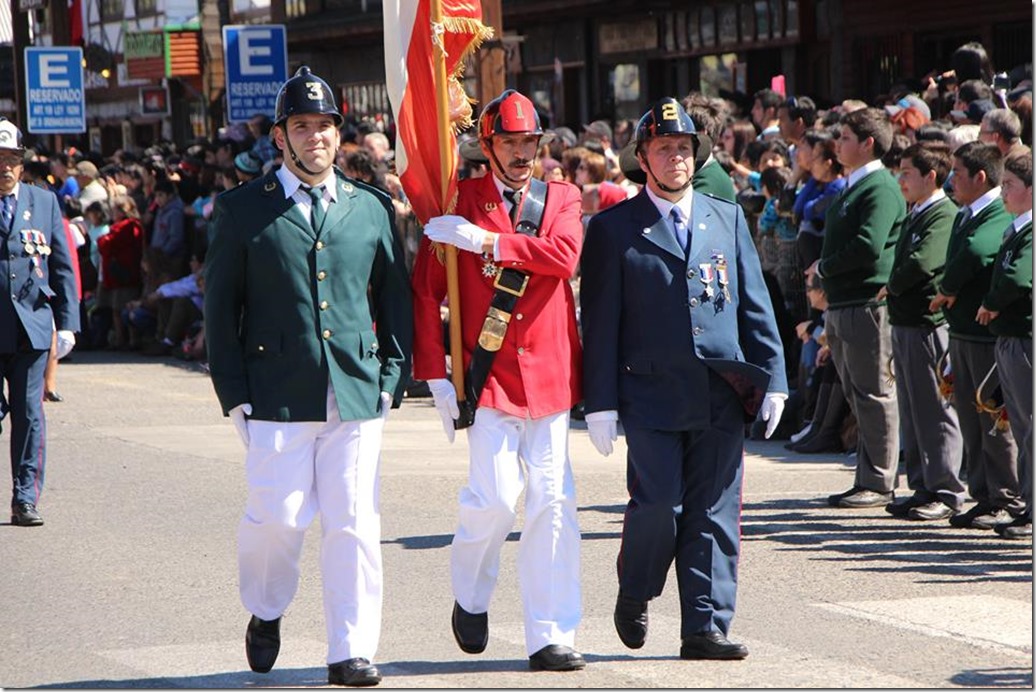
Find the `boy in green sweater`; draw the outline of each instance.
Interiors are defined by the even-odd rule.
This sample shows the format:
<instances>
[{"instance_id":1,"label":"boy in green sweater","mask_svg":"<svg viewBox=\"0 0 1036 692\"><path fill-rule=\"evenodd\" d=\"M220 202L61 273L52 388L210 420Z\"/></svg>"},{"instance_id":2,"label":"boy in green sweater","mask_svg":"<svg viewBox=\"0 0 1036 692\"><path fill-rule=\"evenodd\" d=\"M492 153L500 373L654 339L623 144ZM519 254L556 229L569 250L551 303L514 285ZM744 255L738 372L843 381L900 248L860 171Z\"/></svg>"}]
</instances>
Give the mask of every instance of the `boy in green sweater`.
<instances>
[{"instance_id":1,"label":"boy in green sweater","mask_svg":"<svg viewBox=\"0 0 1036 692\"><path fill-rule=\"evenodd\" d=\"M895 389L887 376L893 348L887 306L876 298L879 291L887 283L905 213L905 203L895 179L880 161L892 144L893 130L884 110L869 108L843 115L835 150L841 164L850 170L847 187L827 210L821 258L806 271L808 279L815 272L821 279L830 304L826 319L826 332L834 364L858 420L859 433L855 479L850 490L828 497L829 505L842 508L882 507L894 499L899 456L899 420Z\"/></svg>"},{"instance_id":2,"label":"boy in green sweater","mask_svg":"<svg viewBox=\"0 0 1036 692\"><path fill-rule=\"evenodd\" d=\"M950 518L951 526L989 530L1000 524L1008 523L1025 510L1019 492L1016 443L1011 431L995 425L996 417L976 410L976 392L982 384L982 398L988 398L999 387L1001 379L994 369L996 336L975 319L992 278L994 262L1005 230L1013 222L1000 197L1000 182L1003 171L1002 156L997 146L969 141L954 152L952 184L955 198L962 207L955 220L948 248L945 269L936 295L930 305L930 311L944 309L950 327L950 356L954 377L954 404L957 410L964 445L969 494L978 503L967 512Z\"/></svg>"},{"instance_id":3,"label":"boy in green sweater","mask_svg":"<svg viewBox=\"0 0 1036 692\"><path fill-rule=\"evenodd\" d=\"M897 245L893 267L887 283L878 294L879 299L887 298L892 334L893 363L901 429L901 436L908 486L914 492L911 497L886 505L886 510L894 516L916 520L944 520L956 514L962 507L966 490L960 477L962 459L962 441L956 410L939 395L938 366L948 348L949 334L942 311L928 312L929 305L936 292L936 284L943 272L950 235L957 208L942 189L951 165L950 148L943 143L921 142L906 148L901 159L899 182L903 197L912 205Z\"/></svg>"},{"instance_id":4,"label":"boy in green sweater","mask_svg":"<svg viewBox=\"0 0 1036 692\"><path fill-rule=\"evenodd\" d=\"M1033 371L1031 363L1032 351L1032 296L1033 274L1032 233L1032 153L1027 149L1022 153L1009 157L1005 163L1001 194L1006 211L1017 216L1006 231L994 264L991 283L976 316L976 321L989 327L990 331L997 337L995 355L1010 425L1019 447L1019 475L1025 511L1010 523L998 525L995 529L1002 537L1010 539L1032 539L1032 437Z\"/></svg>"}]
</instances>

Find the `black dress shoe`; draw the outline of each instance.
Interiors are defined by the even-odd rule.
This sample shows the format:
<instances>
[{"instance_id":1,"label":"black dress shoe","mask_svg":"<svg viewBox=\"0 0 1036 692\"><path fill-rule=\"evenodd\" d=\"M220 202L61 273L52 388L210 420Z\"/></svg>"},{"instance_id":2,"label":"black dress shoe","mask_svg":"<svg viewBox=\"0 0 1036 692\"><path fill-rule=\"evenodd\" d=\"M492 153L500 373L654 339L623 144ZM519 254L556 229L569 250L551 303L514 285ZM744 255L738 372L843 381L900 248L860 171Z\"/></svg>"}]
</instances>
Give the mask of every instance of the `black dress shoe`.
<instances>
[{"instance_id":1,"label":"black dress shoe","mask_svg":"<svg viewBox=\"0 0 1036 692\"><path fill-rule=\"evenodd\" d=\"M1017 540L1032 539L1032 527L1031 514L1027 512L1008 524L1000 524L994 527L995 532L1003 538L1011 540Z\"/></svg>"},{"instance_id":2,"label":"black dress shoe","mask_svg":"<svg viewBox=\"0 0 1036 692\"><path fill-rule=\"evenodd\" d=\"M801 440L791 447L791 451L799 453L813 454L824 453L841 453L845 451L840 438L835 434L818 433L817 435Z\"/></svg>"},{"instance_id":3,"label":"black dress shoe","mask_svg":"<svg viewBox=\"0 0 1036 692\"><path fill-rule=\"evenodd\" d=\"M456 601L455 603L451 620L453 634L459 647L465 652L471 654L478 654L484 651L488 643L488 613L474 614L465 611Z\"/></svg>"},{"instance_id":4,"label":"black dress shoe","mask_svg":"<svg viewBox=\"0 0 1036 692\"><path fill-rule=\"evenodd\" d=\"M251 670L260 673L268 673L275 664L279 652L280 644L279 629L281 618L269 621L263 620L253 615L248 624L245 640L246 656Z\"/></svg>"},{"instance_id":5,"label":"black dress shoe","mask_svg":"<svg viewBox=\"0 0 1036 692\"><path fill-rule=\"evenodd\" d=\"M897 517L904 518L908 517L909 513L912 508L920 506L930 502L931 501L916 493L908 498L887 503L884 510L891 515Z\"/></svg>"},{"instance_id":6,"label":"black dress shoe","mask_svg":"<svg viewBox=\"0 0 1036 692\"><path fill-rule=\"evenodd\" d=\"M364 658L354 658L328 665L328 683L333 685L354 686L360 687L378 685L382 679L377 668Z\"/></svg>"},{"instance_id":7,"label":"black dress shoe","mask_svg":"<svg viewBox=\"0 0 1036 692\"><path fill-rule=\"evenodd\" d=\"M617 599L613 619L617 634L625 646L632 649L639 649L644 645L648 626L647 602L638 600L625 596L620 593Z\"/></svg>"},{"instance_id":8,"label":"black dress shoe","mask_svg":"<svg viewBox=\"0 0 1036 692\"><path fill-rule=\"evenodd\" d=\"M829 496L828 502L831 506L851 509L884 506L891 502L894 498L894 492L879 492L856 486L848 491L835 495Z\"/></svg>"},{"instance_id":9,"label":"black dress shoe","mask_svg":"<svg viewBox=\"0 0 1036 692\"><path fill-rule=\"evenodd\" d=\"M12 506L11 517L11 525L24 526L30 527L35 526L42 526L44 522L35 505L31 503L20 503Z\"/></svg>"},{"instance_id":10,"label":"black dress shoe","mask_svg":"<svg viewBox=\"0 0 1036 692\"><path fill-rule=\"evenodd\" d=\"M957 510L938 500L933 501L911 508L908 513L908 517L913 520L922 521L934 521L947 519L957 514Z\"/></svg>"},{"instance_id":11,"label":"black dress shoe","mask_svg":"<svg viewBox=\"0 0 1036 692\"><path fill-rule=\"evenodd\" d=\"M1011 523L1013 517L1003 508L999 508L983 503L978 503L966 513L950 517L949 521L950 525L959 528L968 528L984 530L993 530L997 525Z\"/></svg>"},{"instance_id":12,"label":"black dress shoe","mask_svg":"<svg viewBox=\"0 0 1036 692\"><path fill-rule=\"evenodd\" d=\"M529 665L531 670L562 671L571 671L585 668L586 663L582 655L571 648L567 646L551 644L541 649L529 657Z\"/></svg>"},{"instance_id":13,"label":"black dress shoe","mask_svg":"<svg viewBox=\"0 0 1036 692\"><path fill-rule=\"evenodd\" d=\"M680 658L686 660L710 659L717 660L737 660L746 658L749 652L746 646L729 641L724 635L716 631L710 631L683 638L680 650Z\"/></svg>"}]
</instances>

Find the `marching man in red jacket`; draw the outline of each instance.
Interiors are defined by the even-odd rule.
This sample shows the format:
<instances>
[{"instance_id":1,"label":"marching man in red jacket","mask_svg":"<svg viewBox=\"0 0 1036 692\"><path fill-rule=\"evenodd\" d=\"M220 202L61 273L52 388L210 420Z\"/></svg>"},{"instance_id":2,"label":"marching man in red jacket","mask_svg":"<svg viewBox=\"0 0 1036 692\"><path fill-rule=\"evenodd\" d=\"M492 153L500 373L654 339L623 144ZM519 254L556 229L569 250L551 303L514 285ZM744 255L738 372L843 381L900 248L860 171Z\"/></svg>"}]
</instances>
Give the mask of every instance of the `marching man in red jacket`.
<instances>
[{"instance_id":1,"label":"marching man in red jacket","mask_svg":"<svg viewBox=\"0 0 1036 692\"><path fill-rule=\"evenodd\" d=\"M581 349L576 326L574 298L569 281L578 266L582 237L580 192L568 182L543 183L533 178L534 160L544 132L531 100L509 89L486 106L479 120L480 145L490 162L492 175L461 182L455 214L429 220L413 273L415 328L414 377L428 381L449 441L453 442L455 428L467 427L447 374L440 306L446 293L446 272L430 241L457 246L467 400L478 407L468 430L469 480L460 494L459 524L451 548L451 574L455 602L451 624L459 647L467 653L482 653L488 642L488 609L497 578L500 551L515 521L517 499L526 485L525 520L517 559L524 612L526 645L531 670L570 670L585 668L584 658L573 649L575 631L581 619L580 546L573 477L568 454L569 411L581 398Z\"/></svg>"}]
</instances>

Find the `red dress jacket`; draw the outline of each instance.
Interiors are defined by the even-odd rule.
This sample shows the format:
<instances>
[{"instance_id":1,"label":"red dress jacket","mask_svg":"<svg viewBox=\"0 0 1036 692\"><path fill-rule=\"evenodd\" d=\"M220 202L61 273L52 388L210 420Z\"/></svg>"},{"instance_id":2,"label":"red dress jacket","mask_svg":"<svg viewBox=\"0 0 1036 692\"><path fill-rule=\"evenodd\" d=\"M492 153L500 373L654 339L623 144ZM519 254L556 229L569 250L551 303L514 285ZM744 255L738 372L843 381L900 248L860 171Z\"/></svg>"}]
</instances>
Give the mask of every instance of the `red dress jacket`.
<instances>
[{"instance_id":1,"label":"red dress jacket","mask_svg":"<svg viewBox=\"0 0 1036 692\"><path fill-rule=\"evenodd\" d=\"M506 207L490 175L461 182L456 213L484 229L501 234L498 243L501 267L512 267L531 275L525 294L519 298L501 349L496 356L478 404L520 417L537 418L569 410L582 399L581 383L582 353L576 323L576 305L569 280L577 269L582 244L581 197L577 187L565 182L549 182L545 210L538 238L514 233ZM414 377L420 381L446 377L446 361L440 307L447 291L445 268L435 255L427 238L423 237L412 275L415 326ZM458 250L458 266L465 370L469 362L494 292L493 278L484 275L485 260L481 254Z\"/></svg>"},{"instance_id":2,"label":"red dress jacket","mask_svg":"<svg viewBox=\"0 0 1036 692\"><path fill-rule=\"evenodd\" d=\"M133 288L141 286L141 264L143 252L143 229L139 219L127 218L111 224L109 233L97 238L98 250L101 258L102 272L102 286L108 289Z\"/></svg>"}]
</instances>

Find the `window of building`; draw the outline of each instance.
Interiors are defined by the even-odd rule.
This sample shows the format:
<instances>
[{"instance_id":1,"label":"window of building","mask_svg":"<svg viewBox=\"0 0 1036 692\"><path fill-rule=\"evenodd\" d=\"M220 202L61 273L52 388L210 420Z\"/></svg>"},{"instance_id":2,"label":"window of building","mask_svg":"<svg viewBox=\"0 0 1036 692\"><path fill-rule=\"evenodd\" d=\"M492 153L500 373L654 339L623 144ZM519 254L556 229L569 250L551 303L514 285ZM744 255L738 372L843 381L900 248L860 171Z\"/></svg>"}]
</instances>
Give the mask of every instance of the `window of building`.
<instances>
[{"instance_id":1,"label":"window of building","mask_svg":"<svg viewBox=\"0 0 1036 692\"><path fill-rule=\"evenodd\" d=\"M102 0L101 7L101 17L103 21L118 21L125 18L125 12L123 0Z\"/></svg>"},{"instance_id":2,"label":"window of building","mask_svg":"<svg viewBox=\"0 0 1036 692\"><path fill-rule=\"evenodd\" d=\"M718 96L721 90L733 90L735 86L735 74L737 59L737 53L725 53L721 54L701 56L700 64L700 92L707 96Z\"/></svg>"},{"instance_id":3,"label":"window of building","mask_svg":"<svg viewBox=\"0 0 1036 692\"><path fill-rule=\"evenodd\" d=\"M306 14L306 10L307 0L285 0L285 6L286 16L289 18L295 18L300 17Z\"/></svg>"},{"instance_id":4,"label":"window of building","mask_svg":"<svg viewBox=\"0 0 1036 692\"><path fill-rule=\"evenodd\" d=\"M153 15L157 14L157 0L134 0L135 12L137 17Z\"/></svg>"},{"instance_id":5,"label":"window of building","mask_svg":"<svg viewBox=\"0 0 1036 692\"><path fill-rule=\"evenodd\" d=\"M611 73L610 79L615 107L615 119L637 119L642 113L640 75L640 67L635 63L615 65Z\"/></svg>"}]
</instances>

